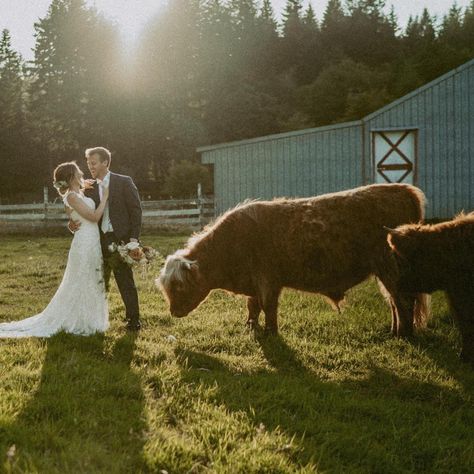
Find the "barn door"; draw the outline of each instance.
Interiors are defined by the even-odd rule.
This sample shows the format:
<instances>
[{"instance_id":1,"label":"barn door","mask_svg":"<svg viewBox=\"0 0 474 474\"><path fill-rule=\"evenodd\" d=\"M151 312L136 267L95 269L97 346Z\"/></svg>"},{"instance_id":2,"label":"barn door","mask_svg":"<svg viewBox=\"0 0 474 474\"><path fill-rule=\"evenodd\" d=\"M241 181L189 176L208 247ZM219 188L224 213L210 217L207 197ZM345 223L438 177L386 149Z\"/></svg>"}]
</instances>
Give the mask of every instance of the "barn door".
<instances>
[{"instance_id":1,"label":"barn door","mask_svg":"<svg viewBox=\"0 0 474 474\"><path fill-rule=\"evenodd\" d=\"M405 183L416 184L417 130L409 129L411 130L381 130L372 132L372 146L375 169L375 183Z\"/></svg>"}]
</instances>

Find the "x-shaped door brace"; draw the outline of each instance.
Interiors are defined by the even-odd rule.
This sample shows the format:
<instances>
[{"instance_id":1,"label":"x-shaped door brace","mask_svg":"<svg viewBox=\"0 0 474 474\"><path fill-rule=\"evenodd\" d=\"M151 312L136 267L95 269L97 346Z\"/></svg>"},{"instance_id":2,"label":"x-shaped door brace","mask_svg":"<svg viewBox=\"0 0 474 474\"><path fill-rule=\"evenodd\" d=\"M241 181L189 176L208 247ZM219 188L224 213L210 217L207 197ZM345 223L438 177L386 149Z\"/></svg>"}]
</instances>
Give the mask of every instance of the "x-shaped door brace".
<instances>
[{"instance_id":1,"label":"x-shaped door brace","mask_svg":"<svg viewBox=\"0 0 474 474\"><path fill-rule=\"evenodd\" d=\"M413 169L413 165L409 158L397 147L402 143L402 141L406 138L410 132L410 130L404 132L400 138L394 143L386 136L384 132L376 132L386 141L390 148L386 154L378 161L377 166L377 170L380 175L388 182L392 182L386 175L384 171L406 170L404 174L397 180L398 183L402 182L409 174ZM395 151L406 163L394 164L384 164L384 161Z\"/></svg>"}]
</instances>

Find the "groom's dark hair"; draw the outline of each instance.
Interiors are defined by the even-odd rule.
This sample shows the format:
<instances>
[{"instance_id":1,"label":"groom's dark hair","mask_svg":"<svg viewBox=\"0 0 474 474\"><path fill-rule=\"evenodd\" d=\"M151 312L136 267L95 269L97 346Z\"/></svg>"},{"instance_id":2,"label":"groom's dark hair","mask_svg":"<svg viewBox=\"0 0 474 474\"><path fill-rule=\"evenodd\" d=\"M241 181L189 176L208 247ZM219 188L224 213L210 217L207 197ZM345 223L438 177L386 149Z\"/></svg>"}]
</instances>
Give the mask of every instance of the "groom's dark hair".
<instances>
[{"instance_id":1,"label":"groom's dark hair","mask_svg":"<svg viewBox=\"0 0 474 474\"><path fill-rule=\"evenodd\" d=\"M111 152L107 149L103 147L96 147L92 148L89 148L85 150L85 157L87 158L96 153L99 157L101 162L107 161L110 168L111 160Z\"/></svg>"}]
</instances>

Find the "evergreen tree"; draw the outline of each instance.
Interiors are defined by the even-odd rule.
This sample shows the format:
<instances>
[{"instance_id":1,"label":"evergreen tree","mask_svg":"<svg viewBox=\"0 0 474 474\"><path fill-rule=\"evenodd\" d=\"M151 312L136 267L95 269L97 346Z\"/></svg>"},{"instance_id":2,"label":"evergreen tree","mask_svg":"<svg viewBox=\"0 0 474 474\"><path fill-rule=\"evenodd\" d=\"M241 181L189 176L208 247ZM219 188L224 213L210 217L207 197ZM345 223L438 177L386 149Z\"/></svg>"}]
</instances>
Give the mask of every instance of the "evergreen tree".
<instances>
[{"instance_id":1,"label":"evergreen tree","mask_svg":"<svg viewBox=\"0 0 474 474\"><path fill-rule=\"evenodd\" d=\"M10 32L6 29L1 32L0 45L0 121L2 125L0 129L0 199L4 200L22 189L28 189L35 181L35 174L38 168L32 160L31 145L27 131L26 119L24 110L23 93L24 89L23 85L22 60L19 54L12 49Z\"/></svg>"},{"instance_id":2,"label":"evergreen tree","mask_svg":"<svg viewBox=\"0 0 474 474\"><path fill-rule=\"evenodd\" d=\"M278 37L272 27L272 11L267 4L265 11L265 20L255 13L255 2L230 2L227 8L221 2L213 1L205 4L203 31L201 46L202 55L209 59L208 67L202 74L202 89L206 92L201 109L202 122L212 143L256 136L274 131L277 123L276 117L280 106L268 90L273 88L271 72L275 70L275 56ZM216 41L215 34L219 34L220 41Z\"/></svg>"},{"instance_id":3,"label":"evergreen tree","mask_svg":"<svg viewBox=\"0 0 474 474\"><path fill-rule=\"evenodd\" d=\"M345 15L343 9L342 4L340 0L328 0L324 14L322 23L321 28L324 32L330 29L338 26L342 24L345 18Z\"/></svg>"},{"instance_id":4,"label":"evergreen tree","mask_svg":"<svg viewBox=\"0 0 474 474\"><path fill-rule=\"evenodd\" d=\"M257 10L255 0L231 0L229 4L229 10L231 18L233 35L232 50L232 55L235 69L234 74L238 74L247 80L255 77L259 59L258 54L258 46L260 42L257 18Z\"/></svg>"},{"instance_id":5,"label":"evergreen tree","mask_svg":"<svg viewBox=\"0 0 474 474\"><path fill-rule=\"evenodd\" d=\"M262 22L271 26L273 30L277 31L276 30L277 23L274 17L274 11L272 5L271 0L263 0L263 2L260 13L260 18Z\"/></svg>"},{"instance_id":6,"label":"evergreen tree","mask_svg":"<svg viewBox=\"0 0 474 474\"><path fill-rule=\"evenodd\" d=\"M302 63L302 57L301 53L304 46L305 37L305 33L302 15L302 0L287 0L287 1L283 15L283 22L282 29L283 35L281 45L281 61L284 69L293 71Z\"/></svg>"},{"instance_id":7,"label":"evergreen tree","mask_svg":"<svg viewBox=\"0 0 474 474\"><path fill-rule=\"evenodd\" d=\"M249 61L247 66L248 70L245 75L248 77L253 77L254 82L265 82L267 87L271 87L271 81L277 73L280 62L280 40L277 30L277 25L270 0L264 0L261 8L255 19L255 26L253 34L253 43L252 45L253 53L246 53Z\"/></svg>"},{"instance_id":8,"label":"evergreen tree","mask_svg":"<svg viewBox=\"0 0 474 474\"><path fill-rule=\"evenodd\" d=\"M470 56L470 57L474 57L474 0L472 0L469 6L466 10L464 15L463 26L462 24L463 32L463 43L465 44Z\"/></svg>"},{"instance_id":9,"label":"evergreen tree","mask_svg":"<svg viewBox=\"0 0 474 474\"><path fill-rule=\"evenodd\" d=\"M439 62L440 60L440 73L444 73L471 58L471 50L465 42L465 32L463 27L464 17L462 9L454 3L446 15L444 15L439 33L440 53Z\"/></svg>"},{"instance_id":10,"label":"evergreen tree","mask_svg":"<svg viewBox=\"0 0 474 474\"><path fill-rule=\"evenodd\" d=\"M443 18L439 34L440 40L447 45L454 46L454 47L459 46L461 38L462 25L463 19L462 8L457 6L455 2L450 8L447 14Z\"/></svg>"},{"instance_id":11,"label":"evergreen tree","mask_svg":"<svg viewBox=\"0 0 474 474\"><path fill-rule=\"evenodd\" d=\"M357 62L362 62L376 67L381 64L387 63L393 60L397 55L399 43L396 37L396 28L393 24L393 20L386 16L383 11L385 4L385 0L347 0L347 5L348 15L346 23L346 30L343 34L342 39L345 55Z\"/></svg>"},{"instance_id":12,"label":"evergreen tree","mask_svg":"<svg viewBox=\"0 0 474 474\"><path fill-rule=\"evenodd\" d=\"M139 57L137 59L135 95L132 100L134 141L129 153L140 157L139 172L142 181L141 186L148 193L154 195L161 190L170 164L177 159L196 159L195 144L204 142L201 121L202 110L207 92L202 77L209 59L202 47L205 40L201 33L205 21L199 0L171 0L166 9L153 19L141 41Z\"/></svg>"},{"instance_id":13,"label":"evergreen tree","mask_svg":"<svg viewBox=\"0 0 474 474\"><path fill-rule=\"evenodd\" d=\"M327 64L339 61L344 57L344 48L345 50L344 40L346 33L346 16L340 0L328 0L321 25L321 43L324 54L323 63Z\"/></svg>"},{"instance_id":14,"label":"evergreen tree","mask_svg":"<svg viewBox=\"0 0 474 474\"><path fill-rule=\"evenodd\" d=\"M272 76L276 71L275 69L278 63L277 59L279 55L280 39L277 30L277 23L275 19L274 12L271 4L271 0L263 0L261 11L257 19L258 31L260 40L257 46L260 49L259 62L261 69L260 77L265 77Z\"/></svg>"},{"instance_id":15,"label":"evergreen tree","mask_svg":"<svg viewBox=\"0 0 474 474\"><path fill-rule=\"evenodd\" d=\"M389 14L387 18L391 29L395 32L398 33L400 29L398 25L398 20L393 4L392 4L390 8L390 10Z\"/></svg>"},{"instance_id":16,"label":"evergreen tree","mask_svg":"<svg viewBox=\"0 0 474 474\"><path fill-rule=\"evenodd\" d=\"M114 84L111 79L117 76L117 53L114 46L118 44L114 31L93 9L87 8L84 0L53 0L46 16L35 24L36 35L35 58L33 66L30 71L32 81L31 90L31 109L36 137L46 159L44 182L50 182L52 170L57 162L83 156L83 149L93 143L98 143L113 148L108 122L112 108Z\"/></svg>"},{"instance_id":17,"label":"evergreen tree","mask_svg":"<svg viewBox=\"0 0 474 474\"><path fill-rule=\"evenodd\" d=\"M318 24L313 7L312 6L311 2L310 1L303 17L303 23L308 30L313 31L317 31L318 29Z\"/></svg>"},{"instance_id":18,"label":"evergreen tree","mask_svg":"<svg viewBox=\"0 0 474 474\"><path fill-rule=\"evenodd\" d=\"M256 4L255 0L230 0L229 7L234 26L238 34L248 32L248 31L252 32L256 22L257 10Z\"/></svg>"},{"instance_id":19,"label":"evergreen tree","mask_svg":"<svg viewBox=\"0 0 474 474\"><path fill-rule=\"evenodd\" d=\"M23 122L22 99L22 91L23 87L21 58L17 52L12 49L10 32L5 28L2 32L0 42L0 107L1 121L2 125L1 129L6 128L10 129L21 128Z\"/></svg>"},{"instance_id":20,"label":"evergreen tree","mask_svg":"<svg viewBox=\"0 0 474 474\"><path fill-rule=\"evenodd\" d=\"M436 36L434 21L426 8L422 12L421 17L410 17L402 40L403 58L399 62L399 75L397 81L399 89L399 96L415 88L439 75L439 48Z\"/></svg>"},{"instance_id":21,"label":"evergreen tree","mask_svg":"<svg viewBox=\"0 0 474 474\"><path fill-rule=\"evenodd\" d=\"M302 18L302 49L297 70L297 76L298 84L307 84L312 82L321 71L322 67L323 56L319 26L314 10L310 2Z\"/></svg>"},{"instance_id":22,"label":"evergreen tree","mask_svg":"<svg viewBox=\"0 0 474 474\"><path fill-rule=\"evenodd\" d=\"M302 0L287 0L287 1L283 15L283 35L285 38L293 36L298 34L301 29L302 21Z\"/></svg>"}]
</instances>

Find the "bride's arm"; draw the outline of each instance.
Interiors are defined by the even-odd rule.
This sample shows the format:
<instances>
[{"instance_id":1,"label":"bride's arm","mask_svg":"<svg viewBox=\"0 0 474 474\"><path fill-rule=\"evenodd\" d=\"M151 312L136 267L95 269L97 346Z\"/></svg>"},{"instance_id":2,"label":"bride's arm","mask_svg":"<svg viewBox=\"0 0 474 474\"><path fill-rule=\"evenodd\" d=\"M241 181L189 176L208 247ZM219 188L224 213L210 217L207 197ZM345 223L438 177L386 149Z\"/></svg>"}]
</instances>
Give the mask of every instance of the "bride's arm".
<instances>
[{"instance_id":1,"label":"bride's arm","mask_svg":"<svg viewBox=\"0 0 474 474\"><path fill-rule=\"evenodd\" d=\"M103 197L97 209L93 210L86 205L83 200L79 198L75 193L71 193L67 196L67 200L70 207L78 212L81 216L90 221L95 222L99 221L103 214L108 197L109 192L108 188L104 190Z\"/></svg>"}]
</instances>

